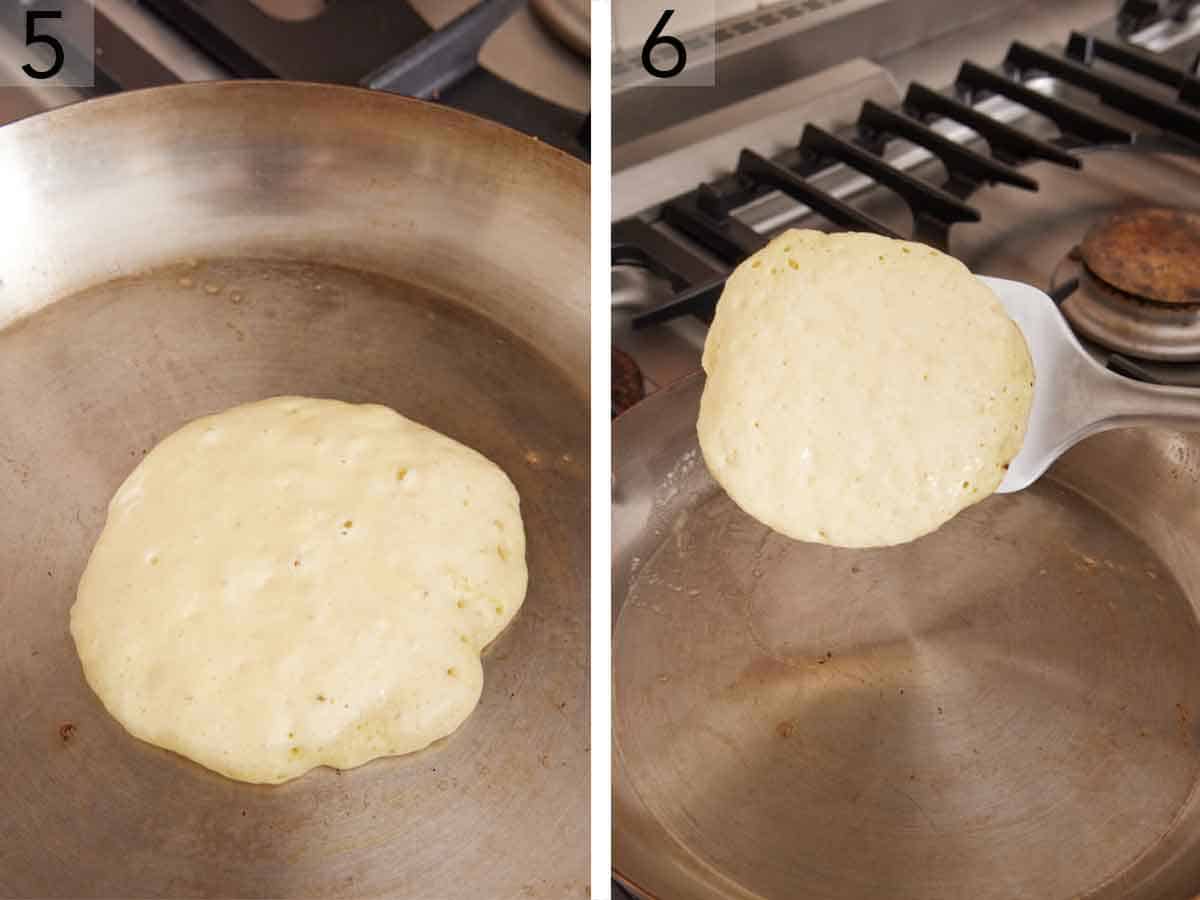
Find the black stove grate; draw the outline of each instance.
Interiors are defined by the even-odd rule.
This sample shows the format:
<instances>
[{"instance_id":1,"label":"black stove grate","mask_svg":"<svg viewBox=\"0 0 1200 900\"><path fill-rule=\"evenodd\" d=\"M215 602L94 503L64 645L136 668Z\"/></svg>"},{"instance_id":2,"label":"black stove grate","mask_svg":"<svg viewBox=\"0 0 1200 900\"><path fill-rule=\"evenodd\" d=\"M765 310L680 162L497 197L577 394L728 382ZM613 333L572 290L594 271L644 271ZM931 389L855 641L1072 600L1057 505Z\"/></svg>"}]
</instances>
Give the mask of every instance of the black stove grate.
<instances>
[{"instance_id":1,"label":"black stove grate","mask_svg":"<svg viewBox=\"0 0 1200 900\"><path fill-rule=\"evenodd\" d=\"M387 67L404 63L406 75L448 85L435 96L441 103L506 124L585 160L590 156L590 135L585 115L548 101L474 64L481 41L519 4L514 0L489 0L435 34L408 2L378 2L374 0L336 0L311 19L285 22L269 15L247 0L143 0L144 5L237 78L274 78L372 86L410 94L406 83ZM418 66L406 53L416 48L427 52ZM143 86L116 81L120 88ZM387 84L389 74L397 84Z\"/></svg>"},{"instance_id":2,"label":"black stove grate","mask_svg":"<svg viewBox=\"0 0 1200 900\"><path fill-rule=\"evenodd\" d=\"M1200 81L1190 69L1177 67L1137 49L1099 37L1075 33L1060 55L1014 42L998 72L968 61L962 64L951 93L942 93L916 82L910 86L898 110L866 102L851 135L837 135L809 123L796 146L770 160L745 148L731 173L665 203L654 218L632 217L613 224L612 264L643 266L670 283L672 295L667 301L634 317L634 327L643 327L688 314L710 319L727 274L743 259L763 246L768 238L738 218L735 210L777 190L815 211L838 228L897 236L890 228L813 183L813 176L839 162L901 197L913 215L913 238L947 250L952 225L980 220L980 213L966 201L983 184L1001 184L1036 192L1038 183L1017 169L1035 159L1079 169L1082 161L1071 151L1133 145L1155 137L1200 150ZM939 186L899 169L884 158L885 146L895 137L923 147L945 167L948 178ZM983 112L976 104L999 95L1049 119L1060 133L1053 141L1032 136ZM1146 125L1146 131L1124 129L1062 98L1035 89L1028 82L1047 75ZM987 146L987 154L958 144L929 126L935 119L948 119L974 130ZM1177 92L1171 101L1132 85L1145 78ZM1099 59L1133 78L1112 78L1092 65ZM1158 17L1185 15L1182 4L1158 10ZM1135 11L1146 25L1148 10ZM688 240L673 240L672 230Z\"/></svg>"},{"instance_id":3,"label":"black stove grate","mask_svg":"<svg viewBox=\"0 0 1200 900\"><path fill-rule=\"evenodd\" d=\"M1028 46L1016 41L1010 48L1004 64L1019 76L1028 73L1042 73L1095 94L1101 102L1152 126L1195 142L1200 142L1200 115L1178 102L1165 101L1139 91L1099 74L1086 64L1074 61L1064 56L1056 56ZM1122 66L1122 61L1112 60L1115 65ZM1143 74L1135 69L1134 74Z\"/></svg>"},{"instance_id":4,"label":"black stove grate","mask_svg":"<svg viewBox=\"0 0 1200 900\"><path fill-rule=\"evenodd\" d=\"M282 22L246 0L224 0L215 3L204 0L142 0L152 10L176 28L238 78L276 78L351 84L429 34L431 29L406 2L377 3L373 0L337 0L311 19Z\"/></svg>"}]
</instances>

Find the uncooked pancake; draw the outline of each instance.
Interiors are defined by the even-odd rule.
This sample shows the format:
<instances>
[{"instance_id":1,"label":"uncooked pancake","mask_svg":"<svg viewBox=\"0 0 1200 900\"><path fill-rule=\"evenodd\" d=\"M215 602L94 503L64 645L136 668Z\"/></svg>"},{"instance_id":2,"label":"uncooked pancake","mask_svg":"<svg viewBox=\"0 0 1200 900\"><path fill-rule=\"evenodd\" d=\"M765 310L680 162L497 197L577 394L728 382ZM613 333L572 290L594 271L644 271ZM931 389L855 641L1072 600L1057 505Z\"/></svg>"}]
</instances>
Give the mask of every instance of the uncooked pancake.
<instances>
[{"instance_id":1,"label":"uncooked pancake","mask_svg":"<svg viewBox=\"0 0 1200 900\"><path fill-rule=\"evenodd\" d=\"M992 291L956 260L927 246L866 234L832 234L792 229L737 267L724 288L704 350L703 363L707 376L698 423L699 442L710 472L739 506L771 528L795 539L849 547L893 545L923 536L995 490L1022 443L1033 394L1033 366L1024 338Z\"/></svg>"},{"instance_id":2,"label":"uncooked pancake","mask_svg":"<svg viewBox=\"0 0 1200 900\"><path fill-rule=\"evenodd\" d=\"M277 784L321 764L348 769L377 757L416 751L457 729L476 705L482 690L481 649L499 634L518 611L526 591L525 539L516 490L501 469L476 451L381 406L280 396L193 421L156 446L118 489L81 581L69 623L87 680L112 715L134 735L238 780Z\"/></svg>"}]
</instances>

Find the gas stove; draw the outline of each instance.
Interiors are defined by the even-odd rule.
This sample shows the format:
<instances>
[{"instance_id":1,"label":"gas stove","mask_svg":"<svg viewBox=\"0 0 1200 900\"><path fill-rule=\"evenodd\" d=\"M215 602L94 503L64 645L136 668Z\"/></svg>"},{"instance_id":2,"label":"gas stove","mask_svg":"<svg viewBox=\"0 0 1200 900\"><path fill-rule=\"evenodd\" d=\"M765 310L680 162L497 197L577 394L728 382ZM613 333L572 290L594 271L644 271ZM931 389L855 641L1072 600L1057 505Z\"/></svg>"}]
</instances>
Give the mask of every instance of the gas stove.
<instances>
[{"instance_id":1,"label":"gas stove","mask_svg":"<svg viewBox=\"0 0 1200 900\"><path fill-rule=\"evenodd\" d=\"M588 63L576 21L560 13L553 1L527 5L519 0L423 0L382 3L363 0L228 0L217 3L187 0L95 0L95 86L91 88L48 87L31 83L26 87L0 87L0 124L90 96L179 82L231 78L277 78L365 85L425 97L501 122L584 158L587 154ZM0 29L0 62L25 59L21 37Z\"/></svg>"},{"instance_id":2,"label":"gas stove","mask_svg":"<svg viewBox=\"0 0 1200 900\"><path fill-rule=\"evenodd\" d=\"M727 272L786 227L871 231L919 240L949 251L978 273L1026 281L1049 292L1090 352L1126 376L1161 383L1200 386L1200 297L1193 280L1200 240L1200 80L1195 75L1200 43L1200 3L1075 2L1049 5L1022 3L990 4L990 16L873 59L849 56L837 64L650 133L633 134L614 150L613 296L615 348L632 358L647 393L697 369L707 326ZM828 52L835 26L823 21L799 36ZM910 5L916 17L935 21L935 0ZM884 23L890 3L880 3L876 23ZM857 23L873 33L869 16Z\"/></svg>"}]
</instances>

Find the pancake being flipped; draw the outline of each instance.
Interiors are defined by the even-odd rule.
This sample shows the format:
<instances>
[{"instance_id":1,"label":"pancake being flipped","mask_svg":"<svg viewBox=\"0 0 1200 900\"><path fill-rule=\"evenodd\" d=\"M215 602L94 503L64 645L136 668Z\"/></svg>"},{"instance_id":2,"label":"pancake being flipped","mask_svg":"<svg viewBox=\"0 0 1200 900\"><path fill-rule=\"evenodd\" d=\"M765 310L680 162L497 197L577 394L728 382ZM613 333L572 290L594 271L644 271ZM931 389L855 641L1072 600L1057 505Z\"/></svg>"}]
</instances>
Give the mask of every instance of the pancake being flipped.
<instances>
[{"instance_id":1,"label":"pancake being flipped","mask_svg":"<svg viewBox=\"0 0 1200 900\"><path fill-rule=\"evenodd\" d=\"M698 423L699 442L709 471L741 508L773 529L795 539L848 547L887 546L925 535L995 490L1022 444L1033 396L1034 368L1023 336L992 291L958 261L927 246L866 234L790 230L741 264L728 279L704 348L703 365L707 375Z\"/></svg>"},{"instance_id":2,"label":"pancake being flipped","mask_svg":"<svg viewBox=\"0 0 1200 900\"><path fill-rule=\"evenodd\" d=\"M526 590L525 539L516 490L498 466L468 447L381 406L282 396L193 421L157 445L118 489L81 581L69 623L86 678L107 709L133 735L237 780L278 784L318 766L354 767L381 756L414 752L455 730L473 710L483 690L480 651L507 626L523 602Z\"/></svg>"}]
</instances>

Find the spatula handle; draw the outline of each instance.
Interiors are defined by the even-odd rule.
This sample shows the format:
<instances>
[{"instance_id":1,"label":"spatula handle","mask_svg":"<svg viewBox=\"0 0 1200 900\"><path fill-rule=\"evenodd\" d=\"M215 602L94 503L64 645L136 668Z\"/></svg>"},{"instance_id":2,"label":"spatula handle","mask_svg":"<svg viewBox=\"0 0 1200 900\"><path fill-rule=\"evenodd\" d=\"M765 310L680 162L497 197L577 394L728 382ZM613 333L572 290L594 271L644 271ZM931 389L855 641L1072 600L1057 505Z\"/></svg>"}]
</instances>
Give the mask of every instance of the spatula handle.
<instances>
[{"instance_id":1,"label":"spatula handle","mask_svg":"<svg viewBox=\"0 0 1200 900\"><path fill-rule=\"evenodd\" d=\"M1097 377L1097 409L1104 413L1099 430L1113 428L1139 426L1165 426L1187 430L1200 429L1200 388L1155 385L1133 380L1104 370L1103 377Z\"/></svg>"}]
</instances>

